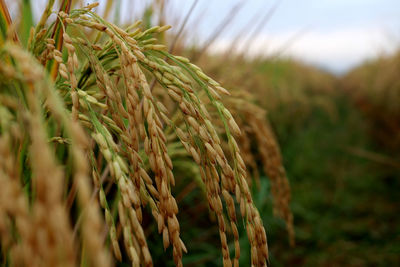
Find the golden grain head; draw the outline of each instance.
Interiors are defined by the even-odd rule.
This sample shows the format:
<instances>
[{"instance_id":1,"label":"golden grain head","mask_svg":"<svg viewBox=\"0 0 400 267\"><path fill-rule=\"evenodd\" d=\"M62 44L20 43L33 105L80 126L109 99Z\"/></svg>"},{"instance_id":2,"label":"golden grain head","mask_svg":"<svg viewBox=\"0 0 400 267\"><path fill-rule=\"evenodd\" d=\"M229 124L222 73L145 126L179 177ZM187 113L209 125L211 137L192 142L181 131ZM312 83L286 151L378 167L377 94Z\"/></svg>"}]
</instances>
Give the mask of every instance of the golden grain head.
<instances>
[{"instance_id":1,"label":"golden grain head","mask_svg":"<svg viewBox=\"0 0 400 267\"><path fill-rule=\"evenodd\" d=\"M238 224L240 213L245 223L251 248L251 265L264 267L268 259L267 240L261 218L253 203L248 184L250 175L247 169L250 150L234 139L253 136L259 145L259 153L272 184L276 212L285 219L292 237L292 216L289 209L290 191L282 165L279 149L269 128L262 118L253 114L255 109L250 105L237 108L234 100L224 100L230 93L186 58L169 54L163 44L157 43L157 36L172 27L168 25L142 30L137 22L125 30L105 20L92 11L99 3L90 4L81 9L58 12L57 23L52 24L50 17L53 1L49 2L26 50L10 40L0 46L2 65L0 72L4 86L0 95L0 106L11 115L2 117L0 136L0 152L5 161L0 162L0 195L14 193L0 202L0 227L2 250L23 252L9 254L13 262L38 266L44 264L74 266L79 262L86 262L94 266L111 266L113 260L121 261L128 257L133 266L153 266L147 239L147 217L152 216L165 249L172 245L172 257L177 267L182 265L182 253L190 253L181 237L182 230L178 218L179 206L172 189L177 179L174 169L174 153L185 153L198 168L209 205L216 216L219 232L224 266L238 265L240 253ZM15 220L18 239L7 231L11 228L10 220ZM16 158L27 157L27 165L18 165ZM19 137L8 125L14 125L23 132ZM229 242L234 242L235 256L230 256ZM29 185L26 193L19 181L25 181ZM105 242L103 233L106 228L108 234ZM25 143L27 148L18 150ZM27 170L32 174L25 178Z\"/></svg>"}]
</instances>

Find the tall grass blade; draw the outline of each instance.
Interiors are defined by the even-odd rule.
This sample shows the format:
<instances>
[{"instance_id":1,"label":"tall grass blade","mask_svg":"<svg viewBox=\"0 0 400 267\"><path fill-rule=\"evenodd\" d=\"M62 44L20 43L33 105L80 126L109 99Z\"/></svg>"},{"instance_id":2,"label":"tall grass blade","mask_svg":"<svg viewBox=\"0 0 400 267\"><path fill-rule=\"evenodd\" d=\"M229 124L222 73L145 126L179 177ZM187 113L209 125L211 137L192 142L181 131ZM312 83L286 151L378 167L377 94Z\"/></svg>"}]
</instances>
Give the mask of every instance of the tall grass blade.
<instances>
[{"instance_id":1,"label":"tall grass blade","mask_svg":"<svg viewBox=\"0 0 400 267\"><path fill-rule=\"evenodd\" d=\"M0 0L0 28L1 34L0 39L1 37L0 43L4 43L7 38L8 33L9 35L9 31L12 27L12 23L13 25L11 18L7 5L4 0ZM13 29L12 38L15 42L19 42L19 39L17 34Z\"/></svg>"},{"instance_id":2,"label":"tall grass blade","mask_svg":"<svg viewBox=\"0 0 400 267\"><path fill-rule=\"evenodd\" d=\"M23 0L21 4L21 12L22 18L19 25L19 30L21 41L24 46L28 46L27 45L29 39L30 33L31 28L34 26L33 17L33 12L30 0Z\"/></svg>"}]
</instances>

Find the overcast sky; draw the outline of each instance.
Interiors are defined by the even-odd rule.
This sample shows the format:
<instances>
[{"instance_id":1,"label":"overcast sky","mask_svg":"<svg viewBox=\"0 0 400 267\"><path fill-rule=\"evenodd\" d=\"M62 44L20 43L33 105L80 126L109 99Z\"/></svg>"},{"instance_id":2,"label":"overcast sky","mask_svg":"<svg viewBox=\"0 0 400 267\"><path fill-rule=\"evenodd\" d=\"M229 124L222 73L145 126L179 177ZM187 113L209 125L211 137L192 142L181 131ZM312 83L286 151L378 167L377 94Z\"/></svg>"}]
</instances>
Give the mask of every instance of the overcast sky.
<instances>
[{"instance_id":1,"label":"overcast sky","mask_svg":"<svg viewBox=\"0 0 400 267\"><path fill-rule=\"evenodd\" d=\"M293 56L336 72L343 72L365 60L385 52L393 52L398 46L400 42L400 0L289 0L275 1L247 0L232 24L230 29L223 34L213 47L215 49L222 49L230 45L233 39L250 20L256 21L257 16L261 18L266 14L271 7L278 3L276 10L261 32L257 35L256 40L250 47L249 54L266 54L278 51L287 56ZM212 30L238 1L210 0L200 0L196 9L198 13L204 12L201 23L197 26L200 37L206 38ZM183 12L189 8L191 1L170 0Z\"/></svg>"},{"instance_id":2,"label":"overcast sky","mask_svg":"<svg viewBox=\"0 0 400 267\"><path fill-rule=\"evenodd\" d=\"M380 54L393 52L398 46L400 42L400 0L237 0L199 0L188 24L192 32L189 32L190 40L197 43L206 40L219 24L236 4L242 2L242 6L230 27L222 33L212 47L213 51L222 50L231 45L235 38L250 21L254 26L274 5L278 4L276 10L271 18L254 38L254 42L249 47L243 48L243 43L251 32L251 28L243 33L242 43L237 44L238 49L243 49L251 55L266 55L279 52L284 56L291 56L330 70L337 73L342 73L365 60L376 56ZM152 2L152 0L121 0L121 11L123 20L133 21L139 18L144 6ZM169 5L168 13L170 18L183 17L190 8L194 0L165 0ZM45 0L34 0L35 6L40 14L41 8L39 3ZM179 27L179 23L170 21L176 31ZM101 7L105 5L106 0L100 0ZM85 1L91 4L92 0Z\"/></svg>"}]
</instances>

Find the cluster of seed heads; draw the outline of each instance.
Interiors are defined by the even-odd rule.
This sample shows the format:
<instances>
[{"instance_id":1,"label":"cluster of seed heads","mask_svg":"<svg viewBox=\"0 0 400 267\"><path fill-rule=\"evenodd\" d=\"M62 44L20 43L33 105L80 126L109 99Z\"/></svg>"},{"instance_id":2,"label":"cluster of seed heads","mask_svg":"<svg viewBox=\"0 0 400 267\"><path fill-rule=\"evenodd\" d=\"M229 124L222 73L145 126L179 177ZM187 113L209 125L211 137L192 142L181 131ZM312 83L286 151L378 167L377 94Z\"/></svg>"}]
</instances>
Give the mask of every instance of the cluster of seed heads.
<instances>
[{"instance_id":1,"label":"cluster of seed heads","mask_svg":"<svg viewBox=\"0 0 400 267\"><path fill-rule=\"evenodd\" d=\"M283 166L281 153L275 137L269 124L265 117L265 111L251 102L255 102L249 93L240 92L234 92L234 96L226 100L224 104L230 109L237 119L238 123L242 126L244 130L239 138L239 144L244 160L246 166L251 166L252 170L247 177L255 177L259 179L258 167L255 161L260 158L264 172L268 177L270 181L274 204L273 208L274 214L282 218L286 223L289 236L289 243L294 246L293 216L290 209L290 202L291 196L289 183ZM253 141L257 144L257 149L256 154L252 148ZM249 184L252 181L248 180Z\"/></svg>"},{"instance_id":2,"label":"cluster of seed heads","mask_svg":"<svg viewBox=\"0 0 400 267\"><path fill-rule=\"evenodd\" d=\"M244 222L251 248L251 265L266 266L268 258L267 238L260 215L255 206L249 189L247 163L235 138L240 138L243 132L221 100L231 94L186 58L167 54L164 46L156 43L158 34L168 30L171 26L153 27L144 31L137 22L125 30L104 20L90 10L95 4L66 13L60 11L57 16L58 23L45 27L54 0L50 1L36 29L32 31L28 51L10 42L1 47L2 66L0 72L8 89L1 93L1 111L12 114L1 121L0 154L9 161L0 162L0 193L8 192L7 200L0 201L0 227L2 249L13 251L12 258L16 263L40 266L44 261L48 264L74 266L81 256L93 266L110 266L111 257L106 248L108 243L116 260L122 261L126 254L134 266L153 266L152 259L145 235L144 214L150 212L156 223L165 249L171 245L175 266L182 266L182 254L188 252L182 239L178 217L178 205L172 192L176 179L170 154L168 132L172 133L197 165L204 185L210 210L217 216L224 266L239 266L240 252L237 205ZM33 200L24 195L22 185L16 182L22 174L12 170L17 163L16 152L11 145L20 145L30 143L28 157L34 183L30 189ZM149 81L153 79L175 105L174 111L166 107L155 93ZM15 220L20 239L15 239L6 233L11 220ZM21 99L14 89L16 80L27 86L19 87L25 97ZM66 157L73 160L61 159L64 169L57 160L61 148L66 149ZM56 39L51 36L58 24L62 29L62 38ZM235 255L230 257L228 242L233 236ZM73 208L78 210L79 216L69 218ZM11 210L11 201L18 203L18 209ZM48 69L55 70L56 76L46 75ZM21 136L15 135L16 129L27 132ZM104 228L108 233L107 243L103 237ZM48 131L57 135L47 139ZM85 252L78 256L76 247ZM14 65L10 64L9 57L16 61ZM33 209L28 210L28 204L33 203Z\"/></svg>"}]
</instances>

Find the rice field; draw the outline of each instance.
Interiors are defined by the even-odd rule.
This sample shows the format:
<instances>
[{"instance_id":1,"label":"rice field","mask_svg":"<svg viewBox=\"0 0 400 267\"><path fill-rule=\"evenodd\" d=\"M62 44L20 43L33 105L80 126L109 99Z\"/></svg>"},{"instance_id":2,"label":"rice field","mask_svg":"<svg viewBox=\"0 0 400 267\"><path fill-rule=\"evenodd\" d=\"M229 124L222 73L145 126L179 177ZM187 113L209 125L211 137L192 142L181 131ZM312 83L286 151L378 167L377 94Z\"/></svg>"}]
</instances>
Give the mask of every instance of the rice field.
<instances>
[{"instance_id":1,"label":"rice field","mask_svg":"<svg viewBox=\"0 0 400 267\"><path fill-rule=\"evenodd\" d=\"M127 25L116 23L110 15L114 10L113 1L106 1L103 13L96 12L99 3L88 4L83 1L47 1L38 21L34 23L31 1L21 1L17 8L8 1L0 0L0 245L2 266L353 266L395 266L400 263L400 222L397 190L399 186L397 91L398 55L388 56L362 65L340 77L298 61L281 58L253 59L240 54L208 53L212 39L202 47L185 47L185 21L180 25L166 25L164 1L154 1L142 18ZM179 29L176 34L171 34L171 27Z\"/></svg>"}]
</instances>

